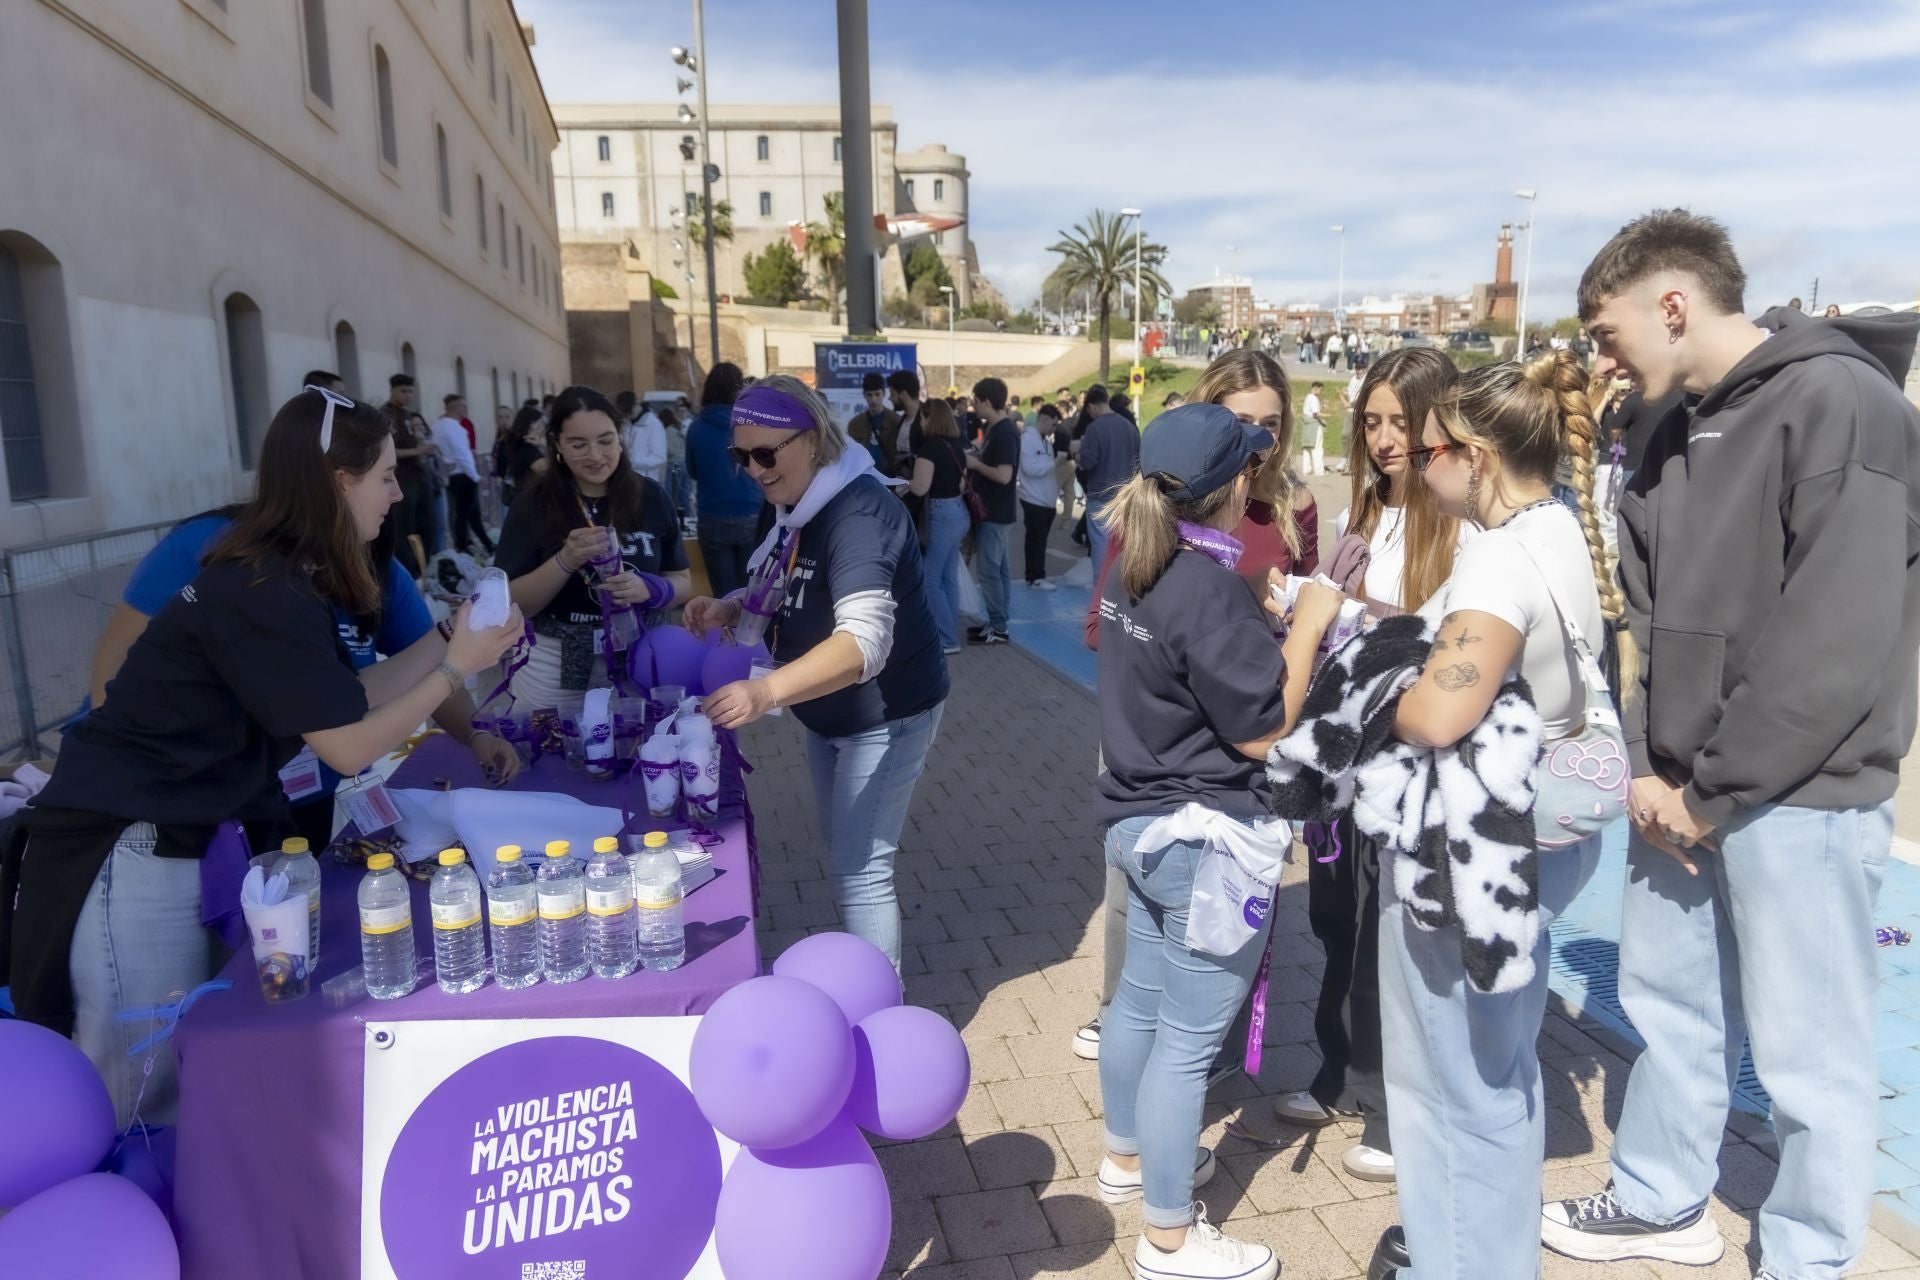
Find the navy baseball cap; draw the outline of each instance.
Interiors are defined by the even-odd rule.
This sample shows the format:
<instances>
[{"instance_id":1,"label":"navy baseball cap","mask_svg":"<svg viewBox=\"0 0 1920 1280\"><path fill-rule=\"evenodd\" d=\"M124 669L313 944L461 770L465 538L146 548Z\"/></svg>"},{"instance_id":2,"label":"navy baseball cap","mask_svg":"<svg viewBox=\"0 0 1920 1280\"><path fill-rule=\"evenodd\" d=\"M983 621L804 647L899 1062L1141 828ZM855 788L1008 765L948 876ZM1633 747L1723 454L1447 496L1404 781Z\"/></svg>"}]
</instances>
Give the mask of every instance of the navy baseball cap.
<instances>
[{"instance_id":1,"label":"navy baseball cap","mask_svg":"<svg viewBox=\"0 0 1920 1280\"><path fill-rule=\"evenodd\" d=\"M1274 438L1264 427L1242 423L1234 413L1221 405L1189 402L1156 416L1143 436L1139 464L1141 475L1164 477L1167 496L1177 501L1189 501L1207 496L1230 483L1245 466L1249 456L1274 446Z\"/></svg>"}]
</instances>

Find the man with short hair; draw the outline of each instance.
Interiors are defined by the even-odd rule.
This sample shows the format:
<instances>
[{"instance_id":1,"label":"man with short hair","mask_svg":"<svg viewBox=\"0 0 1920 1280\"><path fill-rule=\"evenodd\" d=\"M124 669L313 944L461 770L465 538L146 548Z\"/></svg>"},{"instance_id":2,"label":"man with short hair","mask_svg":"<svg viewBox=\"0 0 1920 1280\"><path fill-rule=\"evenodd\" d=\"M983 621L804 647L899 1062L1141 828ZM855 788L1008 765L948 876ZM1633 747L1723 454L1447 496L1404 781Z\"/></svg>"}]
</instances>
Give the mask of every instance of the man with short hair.
<instances>
[{"instance_id":1,"label":"man with short hair","mask_svg":"<svg viewBox=\"0 0 1920 1280\"><path fill-rule=\"evenodd\" d=\"M984 425L983 443L978 452L968 452L966 464L985 509L985 516L974 530L975 566L987 615L984 625L969 629L970 642L990 645L1007 643L1011 584L1009 535L1019 515L1016 481L1020 450L1019 430L1007 412L1008 388L1002 379L989 377L973 385L973 404Z\"/></svg>"},{"instance_id":2,"label":"man with short hair","mask_svg":"<svg viewBox=\"0 0 1920 1280\"><path fill-rule=\"evenodd\" d=\"M1311 383L1302 405L1298 444L1300 457L1299 468L1302 476L1324 475L1324 436L1325 430L1324 409L1321 394L1323 383L1316 381ZM1356 387L1362 379L1351 376L1347 385L1351 388Z\"/></svg>"},{"instance_id":3,"label":"man with short hair","mask_svg":"<svg viewBox=\"0 0 1920 1280\"><path fill-rule=\"evenodd\" d=\"M1104 568L1109 535L1101 515L1111 498L1137 473L1141 434L1133 424L1111 408L1109 392L1097 383L1088 389L1085 399L1089 419L1077 453L1078 469L1085 474L1086 522L1096 579Z\"/></svg>"},{"instance_id":4,"label":"man with short hair","mask_svg":"<svg viewBox=\"0 0 1920 1280\"><path fill-rule=\"evenodd\" d=\"M301 386L312 386L342 394L346 394L344 379L339 374L324 370L315 369L306 373Z\"/></svg>"},{"instance_id":5,"label":"man with short hair","mask_svg":"<svg viewBox=\"0 0 1920 1280\"><path fill-rule=\"evenodd\" d=\"M388 400L380 406L394 439L396 458L396 477L402 496L391 517L397 539L403 542L412 535L421 537L424 555L432 555L437 532L437 520L433 505L428 463L435 450L432 440L422 440L416 436L410 423L416 391L414 378L403 372L390 376Z\"/></svg>"},{"instance_id":6,"label":"man with short hair","mask_svg":"<svg viewBox=\"0 0 1920 1280\"><path fill-rule=\"evenodd\" d=\"M466 401L456 393L443 397L443 414L432 426L433 441L447 467L447 490L452 540L457 551L465 554L470 552L472 538L476 537L488 556L493 553L493 544L487 533L480 511L477 464L467 440L462 421L466 415Z\"/></svg>"},{"instance_id":7,"label":"man with short hair","mask_svg":"<svg viewBox=\"0 0 1920 1280\"><path fill-rule=\"evenodd\" d=\"M1879 1086L1875 1055L1879 968L1873 912L1891 848L1895 785L1915 731L1916 654L1920 652L1920 413L1900 392L1920 328L1913 314L1816 322L1787 307L1750 322L1743 314L1745 274L1720 223L1676 208L1629 222L1596 256L1579 283L1579 313L1599 347L1598 373L1627 372L1650 401L1681 389L1692 402L1659 422L1621 502L1619 542L1627 621L1642 658L1624 729L1631 767L1630 836L1619 961L1621 999L1646 1047L1632 1067L1603 1193L1545 1206L1541 1232L1549 1248L1579 1259L1645 1258L1708 1265L1722 1256L1721 1234L1710 1213L1731 1089L1745 1040L1771 1100L1780 1171L1757 1217L1761 1276L1790 1280L1842 1276L1863 1251L1875 1181Z\"/></svg>"},{"instance_id":8,"label":"man with short hair","mask_svg":"<svg viewBox=\"0 0 1920 1280\"><path fill-rule=\"evenodd\" d=\"M891 470L896 474L910 473L922 439L922 407L920 379L914 370L897 370L887 376L886 383L893 408L898 416L891 452L893 463Z\"/></svg>"},{"instance_id":9,"label":"man with short hair","mask_svg":"<svg viewBox=\"0 0 1920 1280\"><path fill-rule=\"evenodd\" d=\"M887 408L887 382L878 372L869 372L863 378L862 393L866 408L848 419L848 435L871 451L878 450L878 463L885 472L892 473L896 460L896 437L901 418Z\"/></svg>"}]
</instances>

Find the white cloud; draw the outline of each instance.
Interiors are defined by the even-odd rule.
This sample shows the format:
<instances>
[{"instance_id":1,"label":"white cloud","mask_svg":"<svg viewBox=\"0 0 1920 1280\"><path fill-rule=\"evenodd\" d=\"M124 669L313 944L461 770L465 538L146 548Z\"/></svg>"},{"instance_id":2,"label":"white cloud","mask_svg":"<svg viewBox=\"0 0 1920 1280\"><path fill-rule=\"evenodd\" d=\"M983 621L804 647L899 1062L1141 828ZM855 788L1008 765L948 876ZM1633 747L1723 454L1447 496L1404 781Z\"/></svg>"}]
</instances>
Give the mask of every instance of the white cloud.
<instances>
[{"instance_id":1,"label":"white cloud","mask_svg":"<svg viewBox=\"0 0 1920 1280\"><path fill-rule=\"evenodd\" d=\"M1537 315L1566 314L1583 264L1621 222L1653 206L1685 204L1726 221L1747 258L1754 306L1805 292L1814 275L1864 294L1910 296L1920 280L1920 248L1910 234L1920 202L1920 169L1899 159L1911 149L1916 100L1910 85L1805 71L1861 57L1867 47L1920 50L1920 0L1903 0L1849 15L1861 24L1807 22L1798 67L1727 41L1724 56L1683 71L1595 56L1592 75L1381 64L1355 93L1356 76L1218 63L1160 70L1149 78L1108 70L982 76L957 60L929 69L900 53L901 24L953 25L965 15L875 6L872 95L893 108L904 148L942 140L969 160L974 234L986 272L1017 301L1029 299L1054 262L1044 247L1092 207L1143 206L1148 235L1171 246L1167 275L1179 287L1232 268L1272 299L1333 296L1336 246L1327 224L1347 225L1347 296L1396 288L1460 292L1491 275L1497 225L1526 216L1513 188L1538 187L1540 234L1533 267ZM520 0L521 14L538 25L541 69L554 100L670 100L673 91L664 47L687 37L681 5L585 6L574 0ZM715 96L724 100L831 101L838 94L831 25L787 32L758 19L709 28ZM1680 12L1702 28L1730 17L1727 5L1700 2Z\"/></svg>"}]
</instances>

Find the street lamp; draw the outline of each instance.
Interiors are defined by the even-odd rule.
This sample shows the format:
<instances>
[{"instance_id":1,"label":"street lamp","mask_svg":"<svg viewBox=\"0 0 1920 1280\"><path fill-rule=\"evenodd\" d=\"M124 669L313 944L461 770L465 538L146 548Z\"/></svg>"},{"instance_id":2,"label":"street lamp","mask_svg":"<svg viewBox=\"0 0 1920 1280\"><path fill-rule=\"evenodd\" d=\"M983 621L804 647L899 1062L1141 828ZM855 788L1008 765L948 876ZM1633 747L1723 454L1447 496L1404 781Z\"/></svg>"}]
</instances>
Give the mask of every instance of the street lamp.
<instances>
[{"instance_id":1,"label":"street lamp","mask_svg":"<svg viewBox=\"0 0 1920 1280\"><path fill-rule=\"evenodd\" d=\"M949 317L949 355L950 363L949 394L957 394L957 367L955 359L955 314L953 302L954 288L948 284L939 286L941 293L946 296L946 306Z\"/></svg>"},{"instance_id":2,"label":"street lamp","mask_svg":"<svg viewBox=\"0 0 1920 1280\"><path fill-rule=\"evenodd\" d=\"M1121 210L1121 217L1131 217L1135 223L1135 257L1133 335L1133 366L1141 365L1142 342L1141 331L1141 283L1142 211L1137 208L1128 207ZM1140 412L1136 406L1135 413Z\"/></svg>"},{"instance_id":3,"label":"street lamp","mask_svg":"<svg viewBox=\"0 0 1920 1280\"><path fill-rule=\"evenodd\" d=\"M1336 312L1344 312L1344 224L1332 224L1329 230L1338 236L1338 278ZM1337 317L1336 324L1340 322Z\"/></svg>"},{"instance_id":4,"label":"street lamp","mask_svg":"<svg viewBox=\"0 0 1920 1280\"><path fill-rule=\"evenodd\" d=\"M1526 318L1529 295L1531 257L1536 237L1537 210L1536 189L1516 189L1513 195L1528 202L1529 213L1525 228L1527 232L1527 245L1517 309L1516 338L1516 353L1524 357L1526 346Z\"/></svg>"}]
</instances>

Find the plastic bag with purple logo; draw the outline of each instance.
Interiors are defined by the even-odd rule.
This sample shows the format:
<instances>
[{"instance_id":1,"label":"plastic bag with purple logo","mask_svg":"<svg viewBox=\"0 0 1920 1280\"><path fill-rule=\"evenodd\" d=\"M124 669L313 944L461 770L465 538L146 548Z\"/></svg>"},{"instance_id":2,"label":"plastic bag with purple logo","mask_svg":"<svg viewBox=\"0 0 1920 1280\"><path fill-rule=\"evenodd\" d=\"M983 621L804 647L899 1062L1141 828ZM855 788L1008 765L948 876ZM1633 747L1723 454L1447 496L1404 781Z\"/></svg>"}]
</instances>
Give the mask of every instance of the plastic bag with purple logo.
<instances>
[{"instance_id":1,"label":"plastic bag with purple logo","mask_svg":"<svg viewBox=\"0 0 1920 1280\"><path fill-rule=\"evenodd\" d=\"M1149 824L1136 843L1136 852L1150 852L1174 843L1201 844L1206 848L1195 864L1185 942L1192 949L1223 957L1234 955L1266 930L1274 892L1292 846L1292 825L1276 817L1244 822L1194 802Z\"/></svg>"}]
</instances>

